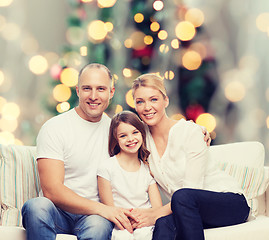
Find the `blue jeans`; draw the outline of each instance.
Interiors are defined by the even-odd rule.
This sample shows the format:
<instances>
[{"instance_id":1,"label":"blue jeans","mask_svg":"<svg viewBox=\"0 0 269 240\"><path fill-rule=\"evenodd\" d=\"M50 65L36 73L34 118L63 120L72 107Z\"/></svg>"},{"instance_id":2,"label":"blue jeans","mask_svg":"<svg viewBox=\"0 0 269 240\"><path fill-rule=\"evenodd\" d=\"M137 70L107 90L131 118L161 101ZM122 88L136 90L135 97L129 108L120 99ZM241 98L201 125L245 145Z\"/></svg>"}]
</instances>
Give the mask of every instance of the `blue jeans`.
<instances>
[{"instance_id":1,"label":"blue jeans","mask_svg":"<svg viewBox=\"0 0 269 240\"><path fill-rule=\"evenodd\" d=\"M78 240L87 240L91 239L98 240L103 240L110 239L112 230L114 226L111 222L104 218L98 215L84 215L72 214L62 210L58 208L47 198L43 197L31 199L24 204L22 210L23 225L26 230L27 236L27 240L52 240L56 238L56 234L72 234L77 236Z\"/></svg>"},{"instance_id":2,"label":"blue jeans","mask_svg":"<svg viewBox=\"0 0 269 240\"><path fill-rule=\"evenodd\" d=\"M250 208L248 207L246 199L243 195L231 193L221 193L203 190L193 189L181 189L176 191L172 197L171 204L172 214L158 219L156 222L152 240L204 240L204 229L209 228L229 226L242 223L246 221L248 217Z\"/></svg>"}]
</instances>

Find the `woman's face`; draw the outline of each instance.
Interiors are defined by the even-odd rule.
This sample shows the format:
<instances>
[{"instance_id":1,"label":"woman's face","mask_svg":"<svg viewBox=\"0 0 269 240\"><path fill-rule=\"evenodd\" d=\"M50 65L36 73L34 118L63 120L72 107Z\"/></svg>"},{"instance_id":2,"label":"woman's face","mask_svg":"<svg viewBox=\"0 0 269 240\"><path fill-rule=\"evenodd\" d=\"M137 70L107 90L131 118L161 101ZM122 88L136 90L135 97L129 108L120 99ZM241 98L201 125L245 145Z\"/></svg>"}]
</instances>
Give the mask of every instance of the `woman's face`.
<instances>
[{"instance_id":1,"label":"woman's face","mask_svg":"<svg viewBox=\"0 0 269 240\"><path fill-rule=\"evenodd\" d=\"M166 116L165 108L168 106L169 102L168 98L163 96L161 92L158 90L154 88L150 87L140 87L134 91L134 95L135 107L137 112L140 117L147 125L152 126L156 125L162 120L164 116Z\"/></svg>"}]
</instances>

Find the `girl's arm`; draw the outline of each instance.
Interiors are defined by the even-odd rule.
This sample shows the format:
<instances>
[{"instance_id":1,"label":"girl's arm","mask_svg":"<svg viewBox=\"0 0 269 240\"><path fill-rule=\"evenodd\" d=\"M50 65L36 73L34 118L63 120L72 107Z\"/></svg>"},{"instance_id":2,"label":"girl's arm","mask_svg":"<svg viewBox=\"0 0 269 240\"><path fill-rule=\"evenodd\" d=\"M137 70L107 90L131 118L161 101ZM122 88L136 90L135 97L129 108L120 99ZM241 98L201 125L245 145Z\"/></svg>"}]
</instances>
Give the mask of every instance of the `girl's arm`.
<instances>
[{"instance_id":1,"label":"girl's arm","mask_svg":"<svg viewBox=\"0 0 269 240\"><path fill-rule=\"evenodd\" d=\"M99 176L97 177L98 185L99 196L102 203L109 206L114 206L114 203L110 181L109 181L102 177Z\"/></svg>"},{"instance_id":2,"label":"girl's arm","mask_svg":"<svg viewBox=\"0 0 269 240\"><path fill-rule=\"evenodd\" d=\"M157 183L156 183L149 185L148 194L149 194L149 198L152 208L158 208L162 206L162 202L160 193L158 188Z\"/></svg>"}]
</instances>

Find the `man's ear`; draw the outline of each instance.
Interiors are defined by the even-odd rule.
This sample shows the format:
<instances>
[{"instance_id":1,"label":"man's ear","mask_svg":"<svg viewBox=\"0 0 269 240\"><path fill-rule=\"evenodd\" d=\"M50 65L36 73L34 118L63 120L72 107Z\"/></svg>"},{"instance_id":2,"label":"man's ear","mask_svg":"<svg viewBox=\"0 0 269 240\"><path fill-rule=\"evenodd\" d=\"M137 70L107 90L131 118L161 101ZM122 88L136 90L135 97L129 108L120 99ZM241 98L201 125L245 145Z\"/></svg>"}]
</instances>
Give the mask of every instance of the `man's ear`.
<instances>
[{"instance_id":1,"label":"man's ear","mask_svg":"<svg viewBox=\"0 0 269 240\"><path fill-rule=\"evenodd\" d=\"M77 96L79 96L79 88L77 84L76 89Z\"/></svg>"},{"instance_id":2,"label":"man's ear","mask_svg":"<svg viewBox=\"0 0 269 240\"><path fill-rule=\"evenodd\" d=\"M115 91L115 87L111 87L110 90L110 99L112 99L114 95Z\"/></svg>"}]
</instances>

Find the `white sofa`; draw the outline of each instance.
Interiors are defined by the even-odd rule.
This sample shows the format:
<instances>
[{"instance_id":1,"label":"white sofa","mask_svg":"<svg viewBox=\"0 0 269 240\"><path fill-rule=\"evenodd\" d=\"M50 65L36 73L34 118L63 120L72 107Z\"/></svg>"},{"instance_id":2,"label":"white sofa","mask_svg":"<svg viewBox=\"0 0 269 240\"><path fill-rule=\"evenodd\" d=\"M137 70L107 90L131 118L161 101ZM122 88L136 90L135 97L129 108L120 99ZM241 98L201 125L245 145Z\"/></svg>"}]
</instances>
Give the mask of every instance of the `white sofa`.
<instances>
[{"instance_id":1,"label":"white sofa","mask_svg":"<svg viewBox=\"0 0 269 240\"><path fill-rule=\"evenodd\" d=\"M210 147L210 155L216 162L221 169L237 179L246 192L253 209L253 213L257 217L253 217L246 223L228 227L209 229L205 230L206 240L265 240L269 239L269 189L267 190L269 175L269 167L264 167L264 148L262 144L258 142L241 142ZM21 223L21 215L20 211L23 204L26 200L37 196L40 189L39 180L36 168L35 154L36 148L31 146L0 145L0 173L1 180L0 199L1 203L0 234L0 240L26 240L26 235ZM57 240L73 240L78 239L73 235L58 234Z\"/></svg>"}]
</instances>

